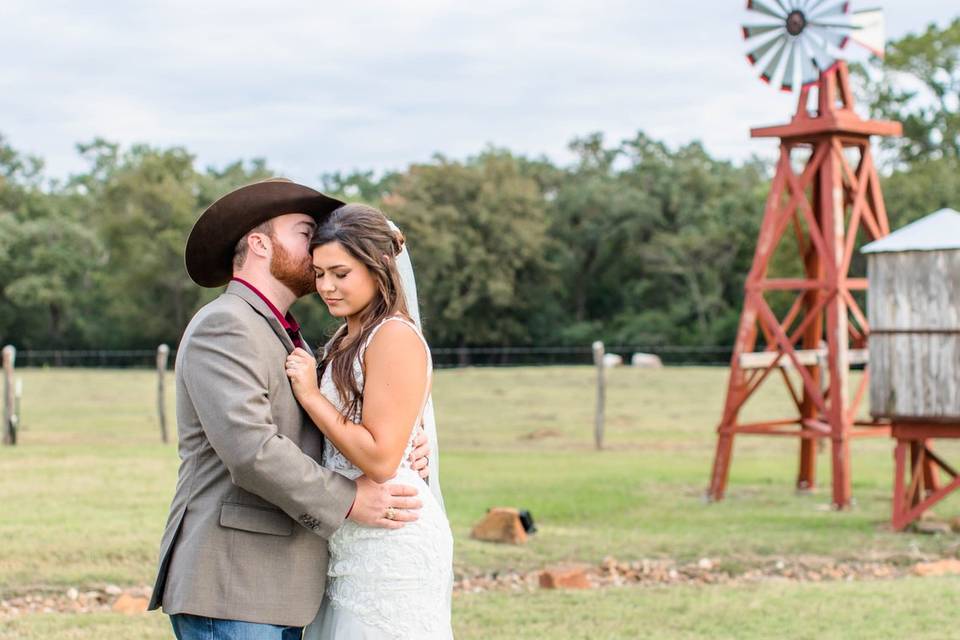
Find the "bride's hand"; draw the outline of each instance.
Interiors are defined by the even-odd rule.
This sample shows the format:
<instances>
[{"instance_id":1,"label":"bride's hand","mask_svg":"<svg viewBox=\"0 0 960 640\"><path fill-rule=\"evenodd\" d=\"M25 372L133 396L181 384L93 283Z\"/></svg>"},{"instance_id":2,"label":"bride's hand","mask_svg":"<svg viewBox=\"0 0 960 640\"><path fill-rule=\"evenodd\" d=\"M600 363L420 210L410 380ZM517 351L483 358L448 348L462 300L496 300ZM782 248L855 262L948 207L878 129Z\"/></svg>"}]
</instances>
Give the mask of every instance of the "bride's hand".
<instances>
[{"instance_id":1,"label":"bride's hand","mask_svg":"<svg viewBox=\"0 0 960 640\"><path fill-rule=\"evenodd\" d=\"M292 388L296 397L301 400L319 392L317 377L317 364L315 359L302 348L296 348L287 358L285 366L287 376L290 380Z\"/></svg>"}]
</instances>

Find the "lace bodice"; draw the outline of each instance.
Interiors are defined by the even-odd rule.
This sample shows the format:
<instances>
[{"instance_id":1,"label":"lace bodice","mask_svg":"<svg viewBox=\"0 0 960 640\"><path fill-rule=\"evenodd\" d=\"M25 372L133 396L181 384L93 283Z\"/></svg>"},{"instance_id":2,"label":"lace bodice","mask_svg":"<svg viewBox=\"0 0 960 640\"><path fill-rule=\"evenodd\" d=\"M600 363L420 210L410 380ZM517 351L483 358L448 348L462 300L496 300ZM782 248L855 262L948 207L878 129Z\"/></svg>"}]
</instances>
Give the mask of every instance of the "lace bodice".
<instances>
[{"instance_id":1,"label":"lace bodice","mask_svg":"<svg viewBox=\"0 0 960 640\"><path fill-rule=\"evenodd\" d=\"M366 350L376 334L386 322L395 321L400 322L412 328L423 343L426 353L428 368L427 390L415 423L410 428L410 432L398 471L403 468L410 468L408 458L413 448L413 442L416 436L415 428L422 418L424 407L429 396L432 376L432 362L428 345L416 325L398 315L382 320L370 333L353 363L353 373L359 389L363 389L364 383L363 360ZM326 439L322 459L323 466L353 480L364 473L346 458L329 439ZM321 377L320 384L320 391L338 410L342 414L346 415L347 411L346 402L340 397L332 378L331 367L327 366ZM360 415L348 416L354 423L360 424Z\"/></svg>"}]
</instances>

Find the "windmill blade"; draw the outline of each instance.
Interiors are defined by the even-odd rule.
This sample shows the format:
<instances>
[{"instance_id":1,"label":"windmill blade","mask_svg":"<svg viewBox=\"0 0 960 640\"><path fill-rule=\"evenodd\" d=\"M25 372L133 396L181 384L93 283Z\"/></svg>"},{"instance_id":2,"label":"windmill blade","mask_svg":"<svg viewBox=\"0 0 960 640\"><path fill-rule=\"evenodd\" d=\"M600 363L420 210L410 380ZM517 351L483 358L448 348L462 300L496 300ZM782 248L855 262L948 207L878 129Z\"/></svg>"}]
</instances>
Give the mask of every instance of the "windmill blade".
<instances>
[{"instance_id":1,"label":"windmill blade","mask_svg":"<svg viewBox=\"0 0 960 640\"><path fill-rule=\"evenodd\" d=\"M798 41L794 39L789 44L790 50L785 67L784 73L782 79L781 90L789 92L793 90L793 84L797 74L796 64L797 58L796 53L798 46Z\"/></svg>"},{"instance_id":2,"label":"windmill blade","mask_svg":"<svg viewBox=\"0 0 960 640\"><path fill-rule=\"evenodd\" d=\"M809 14L810 21L819 21L825 18L841 15L846 15L849 11L849 2L842 2L837 5L824 7L817 11Z\"/></svg>"},{"instance_id":3,"label":"windmill blade","mask_svg":"<svg viewBox=\"0 0 960 640\"><path fill-rule=\"evenodd\" d=\"M811 0L806 4L810 5L802 9L806 16L812 15L829 0Z\"/></svg>"},{"instance_id":4,"label":"windmill blade","mask_svg":"<svg viewBox=\"0 0 960 640\"><path fill-rule=\"evenodd\" d=\"M819 80L820 73L813 59L812 54L805 46L801 45L800 64L800 80L801 86L807 86L815 83Z\"/></svg>"},{"instance_id":5,"label":"windmill blade","mask_svg":"<svg viewBox=\"0 0 960 640\"><path fill-rule=\"evenodd\" d=\"M783 12L785 16L786 15L792 10L782 1L784 0L775 0L777 4Z\"/></svg>"},{"instance_id":6,"label":"windmill blade","mask_svg":"<svg viewBox=\"0 0 960 640\"><path fill-rule=\"evenodd\" d=\"M775 30L779 30L783 29L783 23L770 25L746 25L742 26L742 30L745 40L748 40L757 36L765 34Z\"/></svg>"},{"instance_id":7,"label":"windmill blade","mask_svg":"<svg viewBox=\"0 0 960 640\"><path fill-rule=\"evenodd\" d=\"M848 31L855 29L850 22L839 21L835 20L831 21L817 20L811 20L806 24L828 29L844 29Z\"/></svg>"},{"instance_id":8,"label":"windmill blade","mask_svg":"<svg viewBox=\"0 0 960 640\"><path fill-rule=\"evenodd\" d=\"M804 40L809 52L812 54L813 62L820 72L826 71L829 68L836 62L836 58L830 54L824 42L819 40L811 33L808 38Z\"/></svg>"},{"instance_id":9,"label":"windmill blade","mask_svg":"<svg viewBox=\"0 0 960 640\"><path fill-rule=\"evenodd\" d=\"M748 52L747 56L751 63L751 64L755 64L768 52L777 44L783 42L783 38L778 36L767 41Z\"/></svg>"},{"instance_id":10,"label":"windmill blade","mask_svg":"<svg viewBox=\"0 0 960 640\"><path fill-rule=\"evenodd\" d=\"M764 81L769 84L778 71L780 63L783 57L783 54L787 47L787 43L786 39L778 39L779 46L774 54L765 66L761 76Z\"/></svg>"},{"instance_id":11,"label":"windmill blade","mask_svg":"<svg viewBox=\"0 0 960 640\"><path fill-rule=\"evenodd\" d=\"M851 37L854 41L867 49L874 55L882 59L884 55L885 43L885 22L882 10L878 9L856 11L852 15L852 22L856 30Z\"/></svg>"},{"instance_id":12,"label":"windmill blade","mask_svg":"<svg viewBox=\"0 0 960 640\"><path fill-rule=\"evenodd\" d=\"M784 12L778 7L771 5L768 0L748 0L746 9L755 11L775 18L782 19L786 18L786 12Z\"/></svg>"}]
</instances>

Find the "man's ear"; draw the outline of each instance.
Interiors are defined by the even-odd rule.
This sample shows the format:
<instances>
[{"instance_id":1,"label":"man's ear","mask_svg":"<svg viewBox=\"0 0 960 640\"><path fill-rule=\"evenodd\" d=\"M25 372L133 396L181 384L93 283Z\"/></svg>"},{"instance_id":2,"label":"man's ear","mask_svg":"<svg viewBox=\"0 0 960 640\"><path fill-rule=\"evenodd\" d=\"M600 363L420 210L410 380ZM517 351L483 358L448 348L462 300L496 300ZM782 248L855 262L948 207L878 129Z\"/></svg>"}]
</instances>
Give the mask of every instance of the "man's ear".
<instances>
[{"instance_id":1,"label":"man's ear","mask_svg":"<svg viewBox=\"0 0 960 640\"><path fill-rule=\"evenodd\" d=\"M252 252L261 257L266 258L270 257L272 250L272 241L268 234L260 233L253 233L248 236L248 251Z\"/></svg>"}]
</instances>

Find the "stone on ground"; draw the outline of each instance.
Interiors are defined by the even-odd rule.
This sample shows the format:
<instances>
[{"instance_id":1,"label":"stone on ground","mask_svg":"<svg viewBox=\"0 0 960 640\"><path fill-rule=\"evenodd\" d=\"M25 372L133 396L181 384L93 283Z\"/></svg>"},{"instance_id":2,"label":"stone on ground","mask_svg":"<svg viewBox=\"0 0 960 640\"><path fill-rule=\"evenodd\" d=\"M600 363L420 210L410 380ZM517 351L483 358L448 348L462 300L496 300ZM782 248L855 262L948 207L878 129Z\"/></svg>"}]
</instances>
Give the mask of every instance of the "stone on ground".
<instances>
[{"instance_id":1,"label":"stone on ground","mask_svg":"<svg viewBox=\"0 0 960 640\"><path fill-rule=\"evenodd\" d=\"M551 589L588 589L592 586L587 574L587 567L580 565L564 565L548 568L541 572L539 579L540 588Z\"/></svg>"},{"instance_id":2,"label":"stone on ground","mask_svg":"<svg viewBox=\"0 0 960 640\"><path fill-rule=\"evenodd\" d=\"M918 520L912 524L914 530L918 533L934 535L939 534L948 534L952 533L951 525L946 522L935 520Z\"/></svg>"},{"instance_id":3,"label":"stone on ground","mask_svg":"<svg viewBox=\"0 0 960 640\"><path fill-rule=\"evenodd\" d=\"M112 609L115 612L131 615L147 612L148 600L145 598L133 596L127 593L122 593L113 604Z\"/></svg>"},{"instance_id":4,"label":"stone on ground","mask_svg":"<svg viewBox=\"0 0 960 640\"><path fill-rule=\"evenodd\" d=\"M930 562L923 562L916 564L913 568L913 573L919 576L926 577L950 575L956 575L960 574L960 560L956 559L944 559Z\"/></svg>"}]
</instances>

